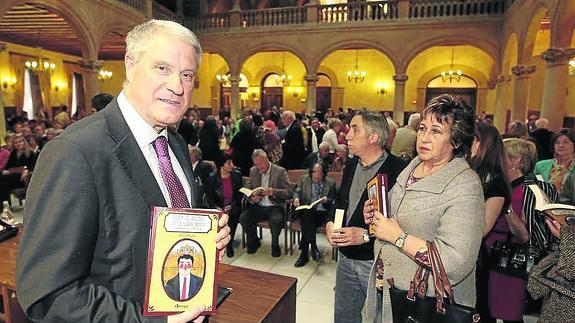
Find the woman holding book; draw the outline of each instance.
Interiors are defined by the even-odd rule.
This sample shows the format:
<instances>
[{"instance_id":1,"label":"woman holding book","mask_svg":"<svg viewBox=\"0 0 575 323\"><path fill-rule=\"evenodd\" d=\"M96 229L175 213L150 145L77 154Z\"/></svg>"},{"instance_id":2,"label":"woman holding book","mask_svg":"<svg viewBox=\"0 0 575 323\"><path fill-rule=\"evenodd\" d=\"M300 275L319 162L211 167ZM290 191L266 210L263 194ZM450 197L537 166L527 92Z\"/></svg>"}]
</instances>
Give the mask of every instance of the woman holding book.
<instances>
[{"instance_id":1,"label":"woman holding book","mask_svg":"<svg viewBox=\"0 0 575 323\"><path fill-rule=\"evenodd\" d=\"M534 171L535 175L541 175L545 181L552 183L555 187L557 191L561 191L563 185L569 175L575 173L575 130L567 128L563 128L554 133L551 139L551 147L554 154L555 158L551 159L542 160L536 163ZM545 145L549 143L541 143Z\"/></svg>"},{"instance_id":2,"label":"woman holding book","mask_svg":"<svg viewBox=\"0 0 575 323\"><path fill-rule=\"evenodd\" d=\"M393 278L395 288L406 291L410 288L410 283L419 266L430 267L426 241L433 241L437 248L452 286L457 304L474 307L476 295L474 270L482 236L480 228L484 226L485 206L481 183L475 172L470 168L467 160L470 156L474 130L474 116L471 108L464 102L450 95L442 95L431 100L423 111L421 121L417 130L416 145L418 154L397 178L396 185L392 188L390 218L375 210L371 200L367 200L363 210L366 223L372 223L375 227L374 263L369 281L364 314L366 319L376 322L392 322L397 313L393 313L387 279ZM434 287L427 288L427 296L434 296Z\"/></svg>"},{"instance_id":3,"label":"woman holding book","mask_svg":"<svg viewBox=\"0 0 575 323\"><path fill-rule=\"evenodd\" d=\"M302 235L300 245L301 253L294 265L296 267L303 267L310 259L308 254L310 246L313 260L318 262L322 257L317 247L316 240L316 228L325 224L327 213L334 199L336 191L334 182L331 178L327 177L327 164L318 162L312 165L309 169L309 173L301 178L295 190L292 204L296 208L302 206L303 209L295 210L294 217L300 219ZM322 200L310 208L303 208L304 205L310 205L318 200Z\"/></svg>"},{"instance_id":4,"label":"woman holding book","mask_svg":"<svg viewBox=\"0 0 575 323\"><path fill-rule=\"evenodd\" d=\"M488 256L490 248L498 238L506 238L502 231L508 232L508 227L506 217L511 216L508 212L511 197L509 183L505 175L505 157L502 139L498 131L494 126L484 122L477 122L475 126L475 135L471 151L470 165L478 174L482 184L485 200L485 221L483 229L483 241L481 246L476 274L477 299L476 308L483 322L495 322L489 310L489 300L500 299L501 289L508 288L504 285L493 285L489 284L490 271L488 265Z\"/></svg>"}]
</instances>

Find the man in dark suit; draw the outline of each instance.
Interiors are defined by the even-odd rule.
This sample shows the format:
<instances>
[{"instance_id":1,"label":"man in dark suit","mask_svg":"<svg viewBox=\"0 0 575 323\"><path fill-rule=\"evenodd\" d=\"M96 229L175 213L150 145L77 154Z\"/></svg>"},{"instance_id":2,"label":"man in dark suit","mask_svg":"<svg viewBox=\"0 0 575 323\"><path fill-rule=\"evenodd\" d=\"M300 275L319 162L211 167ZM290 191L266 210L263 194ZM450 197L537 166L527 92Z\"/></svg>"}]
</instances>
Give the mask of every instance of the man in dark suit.
<instances>
[{"instance_id":1,"label":"man in dark suit","mask_svg":"<svg viewBox=\"0 0 575 323\"><path fill-rule=\"evenodd\" d=\"M531 137L534 138L537 143L537 150L538 160L553 159L554 155L551 149L551 137L553 136L553 132L547 129L548 125L548 120L544 118L540 118L535 121L535 128L530 134Z\"/></svg>"},{"instance_id":2,"label":"man in dark suit","mask_svg":"<svg viewBox=\"0 0 575 323\"><path fill-rule=\"evenodd\" d=\"M318 162L325 164L327 168L325 169L329 170L334 161L334 157L329 153L329 144L325 142L321 142L319 146L318 152L308 154L304 160L303 165L303 169L309 169L314 164Z\"/></svg>"},{"instance_id":3,"label":"man in dark suit","mask_svg":"<svg viewBox=\"0 0 575 323\"><path fill-rule=\"evenodd\" d=\"M194 258L188 254L184 254L178 258L178 274L166 282L165 290L169 297L175 300L186 301L194 297L200 289L203 282L203 278L194 275L191 273L194 263Z\"/></svg>"},{"instance_id":4,"label":"man in dark suit","mask_svg":"<svg viewBox=\"0 0 575 323\"><path fill-rule=\"evenodd\" d=\"M145 293L150 224L150 210L151 206L199 207L186 144L172 129L187 109L201 55L200 43L192 32L175 22L151 20L129 31L126 40L126 78L123 91L103 110L71 125L60 135L46 145L39 160L28 190L23 234L17 262L16 283L19 302L28 317L36 321L51 322L131 322L166 321L166 317L144 317L142 311ZM187 312L167 317L167 322L186 322L197 318L205 309L200 305ZM217 237L217 249L223 249L229 240L226 214Z\"/></svg>"},{"instance_id":5,"label":"man in dark suit","mask_svg":"<svg viewBox=\"0 0 575 323\"><path fill-rule=\"evenodd\" d=\"M282 122L286 127L287 130L284 138L282 158L278 164L286 169L298 169L302 167L302 163L306 155L306 153L301 125L297 120L296 122L295 114L291 111L284 111L281 116Z\"/></svg>"},{"instance_id":6,"label":"man in dark suit","mask_svg":"<svg viewBox=\"0 0 575 323\"><path fill-rule=\"evenodd\" d=\"M200 179L202 184L206 184L209 182L211 175L217 170L214 162L210 161L202 160L202 153L201 149L195 146L188 146L193 173L195 177Z\"/></svg>"},{"instance_id":7,"label":"man in dark suit","mask_svg":"<svg viewBox=\"0 0 575 323\"><path fill-rule=\"evenodd\" d=\"M270 162L265 151L261 149L255 149L252 155L254 165L250 170L250 176L248 188L252 189L260 187L264 187L264 191L260 194L252 194L249 198L250 206L240 216L240 222L247 237L247 254L254 254L260 246L260 242L256 235L256 225L259 221L268 220L272 237L272 257L278 257L282 254L279 245L279 235L284 222L284 205L287 199L291 198L293 193L289 181L287 173L285 169Z\"/></svg>"},{"instance_id":8,"label":"man in dark suit","mask_svg":"<svg viewBox=\"0 0 575 323\"><path fill-rule=\"evenodd\" d=\"M324 133L325 133L325 129L319 126L319 120L316 116L310 119L310 125L307 129L308 134L307 137L307 143L306 147L308 148L308 152L313 153L317 152L319 150L319 146L322 142Z\"/></svg>"}]
</instances>

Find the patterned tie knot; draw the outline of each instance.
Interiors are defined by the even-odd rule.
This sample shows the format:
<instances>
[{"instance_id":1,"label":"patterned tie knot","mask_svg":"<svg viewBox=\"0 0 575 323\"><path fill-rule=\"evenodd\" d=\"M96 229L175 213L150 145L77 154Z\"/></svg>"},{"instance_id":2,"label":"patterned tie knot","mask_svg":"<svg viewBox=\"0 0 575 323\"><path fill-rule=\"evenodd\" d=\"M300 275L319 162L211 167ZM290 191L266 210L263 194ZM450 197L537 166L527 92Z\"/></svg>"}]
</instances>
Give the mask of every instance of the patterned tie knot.
<instances>
[{"instance_id":1,"label":"patterned tie knot","mask_svg":"<svg viewBox=\"0 0 575 323\"><path fill-rule=\"evenodd\" d=\"M158 136L154 142L154 148L159 157L164 157L169 156L168 151L167 138L164 136Z\"/></svg>"}]
</instances>

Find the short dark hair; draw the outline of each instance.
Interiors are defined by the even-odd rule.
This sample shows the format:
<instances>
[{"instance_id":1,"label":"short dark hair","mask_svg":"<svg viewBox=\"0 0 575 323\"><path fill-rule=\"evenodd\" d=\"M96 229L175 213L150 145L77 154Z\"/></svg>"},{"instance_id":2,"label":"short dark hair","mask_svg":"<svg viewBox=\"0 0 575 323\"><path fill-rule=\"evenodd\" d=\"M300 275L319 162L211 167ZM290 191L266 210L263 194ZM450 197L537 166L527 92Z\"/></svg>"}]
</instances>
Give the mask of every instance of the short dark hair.
<instances>
[{"instance_id":1,"label":"short dark hair","mask_svg":"<svg viewBox=\"0 0 575 323\"><path fill-rule=\"evenodd\" d=\"M317 165L318 165L321 167L323 175L322 176L322 182L326 178L329 168L327 161L323 160L320 162L316 162L311 165L308 169L308 174L311 180L313 172L313 168Z\"/></svg>"},{"instance_id":2,"label":"short dark hair","mask_svg":"<svg viewBox=\"0 0 575 323\"><path fill-rule=\"evenodd\" d=\"M550 140L550 144L551 152L555 153L554 149L554 145L556 141L559 137L564 135L565 136L574 144L575 144L575 130L574 130L570 128L561 128L552 135Z\"/></svg>"},{"instance_id":3,"label":"short dark hair","mask_svg":"<svg viewBox=\"0 0 575 323\"><path fill-rule=\"evenodd\" d=\"M451 142L453 149L453 153L454 157L464 157L469 159L471 152L471 147L474 135L475 120L473 110L465 101L460 98L450 94L443 94L429 101L429 102L422 112L421 119L425 119L427 115L431 115L438 121L443 124L448 124L451 129Z\"/></svg>"},{"instance_id":4,"label":"short dark hair","mask_svg":"<svg viewBox=\"0 0 575 323\"><path fill-rule=\"evenodd\" d=\"M185 259L190 259L192 262L193 265L194 261L194 257L189 254L184 254L179 257L178 256L178 261L177 261L179 264L180 260Z\"/></svg>"},{"instance_id":5,"label":"short dark hair","mask_svg":"<svg viewBox=\"0 0 575 323\"><path fill-rule=\"evenodd\" d=\"M91 103L92 107L96 109L96 111L99 111L103 109L112 101L114 97L111 95L107 93L101 93L96 95L91 99Z\"/></svg>"}]
</instances>

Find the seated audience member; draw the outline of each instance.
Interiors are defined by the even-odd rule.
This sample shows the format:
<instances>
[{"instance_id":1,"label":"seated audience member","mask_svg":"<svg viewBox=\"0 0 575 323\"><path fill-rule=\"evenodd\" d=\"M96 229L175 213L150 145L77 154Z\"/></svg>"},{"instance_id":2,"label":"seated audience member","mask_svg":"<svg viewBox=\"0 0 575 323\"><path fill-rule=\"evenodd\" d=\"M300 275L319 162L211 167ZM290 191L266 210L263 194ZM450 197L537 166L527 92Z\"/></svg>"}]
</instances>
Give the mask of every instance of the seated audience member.
<instances>
[{"instance_id":1,"label":"seated audience member","mask_svg":"<svg viewBox=\"0 0 575 323\"><path fill-rule=\"evenodd\" d=\"M575 132L573 129L563 128L553 134L548 144L551 148L555 158L538 161L535 166L534 173L536 175L541 175L545 181L549 182L554 185L557 191L561 191L562 187L566 180L569 174L575 174L575 151L574 147L575 143Z\"/></svg>"},{"instance_id":2,"label":"seated audience member","mask_svg":"<svg viewBox=\"0 0 575 323\"><path fill-rule=\"evenodd\" d=\"M72 121L69 114L68 113L68 107L64 105L61 105L61 111L57 113L54 117L54 122L59 125L63 128L64 128L72 122Z\"/></svg>"},{"instance_id":3,"label":"seated audience member","mask_svg":"<svg viewBox=\"0 0 575 323\"><path fill-rule=\"evenodd\" d=\"M229 258L234 256L233 242L241 211L241 202L243 195L238 191L242 186L242 176L240 171L235 168L232 157L231 155L224 155L224 163L216 173L212 177L211 185L213 185L213 189L211 194L211 199L216 206L224 210L229 216L229 220L228 224L231 230L230 233L231 240L226 247L226 253Z\"/></svg>"},{"instance_id":4,"label":"seated audience member","mask_svg":"<svg viewBox=\"0 0 575 323\"><path fill-rule=\"evenodd\" d=\"M327 210L329 210L335 197L336 190L334 181L327 176L327 163L317 162L309 166L309 174L302 177L294 192L293 206L308 205L321 198L322 202L315 206L314 208L294 211L294 217L300 219L302 236L300 246L301 254L295 263L295 267L302 267L309 261L309 257L308 253L311 245L311 253L314 261L319 261L321 256L316 243L316 229L321 226L325 225L327 218Z\"/></svg>"},{"instance_id":5,"label":"seated audience member","mask_svg":"<svg viewBox=\"0 0 575 323\"><path fill-rule=\"evenodd\" d=\"M551 139L554 133L547 129L548 125L548 120L545 118L540 118L535 121L536 128L529 134L533 139L537 141L537 145L538 151L537 150L538 159L541 160L551 159L554 157L552 149Z\"/></svg>"},{"instance_id":6,"label":"seated audience member","mask_svg":"<svg viewBox=\"0 0 575 323\"><path fill-rule=\"evenodd\" d=\"M256 225L259 221L268 220L272 237L272 257L278 257L282 254L279 244L279 237L284 221L284 211L285 201L292 197L293 192L289 183L287 171L283 168L270 162L264 150L260 149L255 149L252 155L254 165L250 170L248 188L252 189L260 187L264 188L263 192L251 195L248 199L250 204L246 210L240 215L240 222L247 237L247 254L254 254L260 246L260 242L256 234Z\"/></svg>"},{"instance_id":7,"label":"seated audience member","mask_svg":"<svg viewBox=\"0 0 575 323\"><path fill-rule=\"evenodd\" d=\"M113 100L113 96L107 93L102 93L95 95L91 100L91 105L94 110L99 111L103 109Z\"/></svg>"},{"instance_id":8,"label":"seated audience member","mask_svg":"<svg viewBox=\"0 0 575 323\"><path fill-rule=\"evenodd\" d=\"M343 172L348 159L349 155L348 147L345 145L338 144L337 148L336 146L335 158L330 170L330 171L335 172Z\"/></svg>"},{"instance_id":9,"label":"seated audience member","mask_svg":"<svg viewBox=\"0 0 575 323\"><path fill-rule=\"evenodd\" d=\"M335 149L338 144L338 135L340 131L342 125L342 121L340 119L336 118L332 118L328 120L328 128L329 128L325 133L323 137L322 142L325 142L329 144L329 151L332 155L333 154L335 153Z\"/></svg>"},{"instance_id":10,"label":"seated audience member","mask_svg":"<svg viewBox=\"0 0 575 323\"><path fill-rule=\"evenodd\" d=\"M0 177L0 201L5 201L9 200L10 191L17 188L22 188L26 186L28 180L28 176L33 170L36 164L37 156L30 148L26 140L23 135L16 135L13 140L13 149L3 170Z\"/></svg>"},{"instance_id":11,"label":"seated audience member","mask_svg":"<svg viewBox=\"0 0 575 323\"><path fill-rule=\"evenodd\" d=\"M332 163L333 165L334 158L329 152L329 144L322 142L319 146L318 152L308 154L304 160L303 168L310 169L312 165L319 162L326 164L326 170L330 170Z\"/></svg>"},{"instance_id":12,"label":"seated audience member","mask_svg":"<svg viewBox=\"0 0 575 323\"><path fill-rule=\"evenodd\" d=\"M40 140L37 136L33 135L27 135L29 136L25 136L25 138L27 141L31 150L38 155L40 152L41 148L39 144Z\"/></svg>"},{"instance_id":13,"label":"seated audience member","mask_svg":"<svg viewBox=\"0 0 575 323\"><path fill-rule=\"evenodd\" d=\"M410 115L407 125L398 129L391 148L391 153L396 156L408 161L414 158L415 154L416 130L420 120L420 113L414 113Z\"/></svg>"},{"instance_id":14,"label":"seated audience member","mask_svg":"<svg viewBox=\"0 0 575 323\"><path fill-rule=\"evenodd\" d=\"M10 146L11 146L13 134L9 134L5 136L4 143L0 148L0 171L4 170L7 163L9 159L11 152Z\"/></svg>"},{"instance_id":15,"label":"seated audience member","mask_svg":"<svg viewBox=\"0 0 575 323\"><path fill-rule=\"evenodd\" d=\"M202 159L202 153L201 149L195 146L188 146L188 149L192 166L194 177L199 178L201 182L205 184L209 183L211 175L215 170L215 164L211 161L207 161Z\"/></svg>"}]
</instances>

